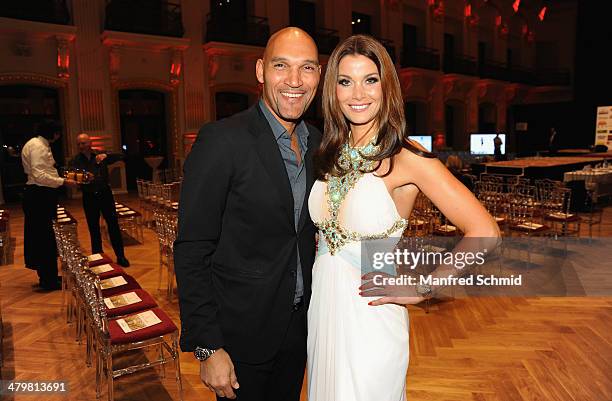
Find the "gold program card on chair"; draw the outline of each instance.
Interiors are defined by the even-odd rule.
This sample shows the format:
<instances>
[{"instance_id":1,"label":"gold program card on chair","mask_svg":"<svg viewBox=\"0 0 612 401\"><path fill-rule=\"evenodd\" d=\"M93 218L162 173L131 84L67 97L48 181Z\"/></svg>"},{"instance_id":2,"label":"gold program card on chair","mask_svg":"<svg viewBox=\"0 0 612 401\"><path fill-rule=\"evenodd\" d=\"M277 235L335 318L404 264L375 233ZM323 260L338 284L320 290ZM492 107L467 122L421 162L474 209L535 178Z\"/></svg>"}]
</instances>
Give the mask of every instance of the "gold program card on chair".
<instances>
[{"instance_id":1,"label":"gold program card on chair","mask_svg":"<svg viewBox=\"0 0 612 401\"><path fill-rule=\"evenodd\" d=\"M130 292L128 293L122 294L106 298L104 298L104 302L109 309L114 309L116 308L134 304L143 301L135 292Z\"/></svg>"},{"instance_id":2,"label":"gold program card on chair","mask_svg":"<svg viewBox=\"0 0 612 401\"><path fill-rule=\"evenodd\" d=\"M118 276L119 277L114 277L103 280L100 281L101 288L104 290L105 289L113 288L121 286L127 284L127 282L124 277Z\"/></svg>"},{"instance_id":3,"label":"gold program card on chair","mask_svg":"<svg viewBox=\"0 0 612 401\"><path fill-rule=\"evenodd\" d=\"M95 254L94 254L87 256L88 262L92 262L103 259L103 256L101 254L97 253Z\"/></svg>"},{"instance_id":4,"label":"gold program card on chair","mask_svg":"<svg viewBox=\"0 0 612 401\"><path fill-rule=\"evenodd\" d=\"M570 218L574 216L574 214L568 213L559 212L555 212L553 213L549 213L549 216L554 218L565 219Z\"/></svg>"},{"instance_id":5,"label":"gold program card on chair","mask_svg":"<svg viewBox=\"0 0 612 401\"><path fill-rule=\"evenodd\" d=\"M529 222L521 224L518 225L518 228L519 227L531 230L536 230L542 227L543 227L543 225L535 223Z\"/></svg>"},{"instance_id":6,"label":"gold program card on chair","mask_svg":"<svg viewBox=\"0 0 612 401\"><path fill-rule=\"evenodd\" d=\"M109 264L98 265L100 266L91 267L90 270L91 272L97 275L114 270L112 266Z\"/></svg>"},{"instance_id":7,"label":"gold program card on chair","mask_svg":"<svg viewBox=\"0 0 612 401\"><path fill-rule=\"evenodd\" d=\"M126 334L137 330L146 328L162 322L153 311L149 310L135 315L128 316L128 317L116 320L118 324Z\"/></svg>"}]
</instances>

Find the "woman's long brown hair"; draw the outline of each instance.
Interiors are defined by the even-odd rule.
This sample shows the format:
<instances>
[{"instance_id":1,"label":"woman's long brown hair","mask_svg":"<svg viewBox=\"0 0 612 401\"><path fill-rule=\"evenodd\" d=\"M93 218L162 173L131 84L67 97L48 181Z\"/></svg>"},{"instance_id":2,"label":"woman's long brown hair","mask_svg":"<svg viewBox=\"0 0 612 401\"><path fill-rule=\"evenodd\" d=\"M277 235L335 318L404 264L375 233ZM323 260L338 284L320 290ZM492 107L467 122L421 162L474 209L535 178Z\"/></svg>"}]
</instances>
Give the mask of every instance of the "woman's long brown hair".
<instances>
[{"instance_id":1,"label":"woman's long brown hair","mask_svg":"<svg viewBox=\"0 0 612 401\"><path fill-rule=\"evenodd\" d=\"M337 98L336 89L338 78L339 63L346 55L362 55L373 61L377 67L380 76L383 96L380 109L376 117L375 126L378 130L376 144L379 148L379 153L365 158L371 160L378 161L377 169L385 158L390 158L390 166L384 177L392 172L393 164L393 156L405 148L421 156L430 158L435 156L431 153L423 151L414 145L406 136L406 125L404 113L404 105L399 81L395 67L385 48L374 38L364 35L355 35L348 38L335 48L328 61L323 88L323 98L322 105L324 121L324 133L320 147L315 155L315 174L318 179L325 180L326 173L337 176L345 175L346 171L337 163L342 147L349 139L350 126L348 121L342 112Z\"/></svg>"}]
</instances>

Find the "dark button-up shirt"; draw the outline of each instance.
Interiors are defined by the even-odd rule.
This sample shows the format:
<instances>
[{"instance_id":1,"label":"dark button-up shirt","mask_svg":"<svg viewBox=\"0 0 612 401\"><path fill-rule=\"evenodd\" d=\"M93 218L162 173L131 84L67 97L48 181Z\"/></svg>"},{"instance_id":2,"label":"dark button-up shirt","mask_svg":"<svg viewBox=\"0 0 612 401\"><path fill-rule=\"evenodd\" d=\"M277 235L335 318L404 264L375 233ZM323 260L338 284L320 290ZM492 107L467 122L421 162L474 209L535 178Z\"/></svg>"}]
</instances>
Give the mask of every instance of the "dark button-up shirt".
<instances>
[{"instance_id":1,"label":"dark button-up shirt","mask_svg":"<svg viewBox=\"0 0 612 401\"><path fill-rule=\"evenodd\" d=\"M306 124L302 121L298 123L295 129L302 158L302 162L298 164L298 160L296 154L291 148L291 138L288 132L272 113L261 99L259 105L273 132L283 159L291 187L294 203L294 220L296 232L298 227L299 220L306 192L306 173L304 161L304 156L307 150L308 137L309 133ZM294 302L299 302L304 293L304 288L301 264L298 247L298 253L296 271L296 285Z\"/></svg>"},{"instance_id":2,"label":"dark button-up shirt","mask_svg":"<svg viewBox=\"0 0 612 401\"><path fill-rule=\"evenodd\" d=\"M109 183L108 165L112 164L123 159L125 157L121 154L115 154L107 153L107 157L102 162L98 163L96 161L96 155L100 153L93 150L90 154L89 160L84 154L79 152L69 163L69 167L87 171L94 175L94 181L88 184L81 185L82 192L98 192L108 187Z\"/></svg>"}]
</instances>

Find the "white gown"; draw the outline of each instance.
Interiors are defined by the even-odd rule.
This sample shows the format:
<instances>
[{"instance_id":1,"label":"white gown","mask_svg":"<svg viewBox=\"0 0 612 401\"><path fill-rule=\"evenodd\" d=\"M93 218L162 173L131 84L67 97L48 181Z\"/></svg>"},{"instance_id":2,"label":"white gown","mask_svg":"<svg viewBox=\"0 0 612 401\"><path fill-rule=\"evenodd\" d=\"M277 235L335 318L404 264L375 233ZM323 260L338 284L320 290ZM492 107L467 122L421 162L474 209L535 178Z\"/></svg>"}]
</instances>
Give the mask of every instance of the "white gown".
<instances>
[{"instance_id":1,"label":"white gown","mask_svg":"<svg viewBox=\"0 0 612 401\"><path fill-rule=\"evenodd\" d=\"M308 313L308 401L402 401L406 399L405 387L409 356L409 325L407 308L397 305L369 306L368 302L376 298L366 298L359 295L361 281L359 240L352 240L338 247L330 246L320 226L330 219L328 182L316 181L308 198L310 215L319 228L319 247L313 269L312 297ZM382 179L371 173L366 173L359 178L344 196L336 212L336 223L344 230L361 236L372 235L400 237L406 222L400 217Z\"/></svg>"}]
</instances>

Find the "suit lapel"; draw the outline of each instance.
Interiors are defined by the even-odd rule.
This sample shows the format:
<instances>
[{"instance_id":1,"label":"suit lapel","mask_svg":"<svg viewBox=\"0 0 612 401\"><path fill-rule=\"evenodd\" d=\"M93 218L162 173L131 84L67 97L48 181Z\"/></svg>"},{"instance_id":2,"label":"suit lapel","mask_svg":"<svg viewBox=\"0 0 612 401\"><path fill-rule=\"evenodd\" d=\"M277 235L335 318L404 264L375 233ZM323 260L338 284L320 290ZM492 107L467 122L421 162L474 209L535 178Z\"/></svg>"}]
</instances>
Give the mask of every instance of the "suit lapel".
<instances>
[{"instance_id":1,"label":"suit lapel","mask_svg":"<svg viewBox=\"0 0 612 401\"><path fill-rule=\"evenodd\" d=\"M257 103L253 107L253 123L249 128L252 135L256 137L256 150L261 161L277 190L282 205L293 227L294 227L293 197L289 180L281 153L271 128Z\"/></svg>"}]
</instances>

